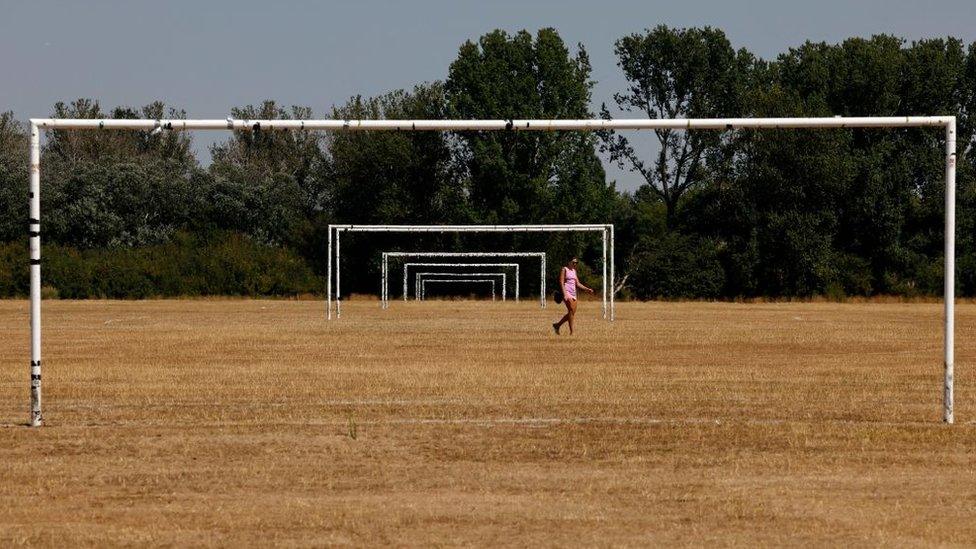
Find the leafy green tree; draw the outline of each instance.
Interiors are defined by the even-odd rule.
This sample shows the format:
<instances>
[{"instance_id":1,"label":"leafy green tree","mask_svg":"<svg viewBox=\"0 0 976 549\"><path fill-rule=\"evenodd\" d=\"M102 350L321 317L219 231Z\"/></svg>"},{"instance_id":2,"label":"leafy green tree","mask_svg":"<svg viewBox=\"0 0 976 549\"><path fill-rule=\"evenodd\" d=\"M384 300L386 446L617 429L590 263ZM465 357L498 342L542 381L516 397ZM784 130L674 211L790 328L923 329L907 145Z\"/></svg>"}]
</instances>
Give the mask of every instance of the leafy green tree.
<instances>
[{"instance_id":1,"label":"leafy green tree","mask_svg":"<svg viewBox=\"0 0 976 549\"><path fill-rule=\"evenodd\" d=\"M17 121L11 111L0 113L0 242L10 241L19 238L25 238L26 232L27 184L27 175L28 138L24 125Z\"/></svg>"},{"instance_id":2,"label":"leafy green tree","mask_svg":"<svg viewBox=\"0 0 976 549\"><path fill-rule=\"evenodd\" d=\"M351 223L398 223L407 224L468 223L472 216L455 158L451 136L442 132L355 132L331 132L326 138L327 159L321 176L327 188L330 219ZM416 85L412 90L398 90L372 98L354 97L341 106L333 107L332 117L338 119L446 119L447 104L442 83ZM378 249L391 250L403 244L445 250L453 244L448 235L355 235L358 246L345 248L343 263L353 272L366 274L349 280L345 287L351 291L373 291L378 277ZM324 219L317 224L311 247L326 250ZM324 272L324 254L311 259Z\"/></svg>"},{"instance_id":3,"label":"leafy green tree","mask_svg":"<svg viewBox=\"0 0 976 549\"><path fill-rule=\"evenodd\" d=\"M237 131L227 141L211 146L212 161L210 173L219 180L247 181L249 185L270 185L276 181L290 188L280 190L290 196L297 192L301 197L301 207L307 216L324 208L324 191L321 180L316 176L324 159L322 133L308 130L279 131L257 129ZM292 119L300 120L313 118L312 108L304 106L293 106L288 110L272 100L266 100L259 106L250 105L231 109L231 115L235 118L247 120Z\"/></svg>"},{"instance_id":4,"label":"leafy green tree","mask_svg":"<svg viewBox=\"0 0 976 549\"><path fill-rule=\"evenodd\" d=\"M743 114L746 90L757 59L745 50L735 51L722 31L711 27L674 29L661 25L643 33L626 36L616 41L614 51L629 86L626 91L614 95L616 106L625 113L638 113L652 119L734 117ZM602 149L622 168L640 174L645 182L636 195L639 200L661 200L665 204L669 228L673 227L683 196L707 179L710 163L719 161L722 143L729 135L711 131L692 132L664 129L655 131L657 151L641 154L628 137L614 132L604 133ZM610 119L611 111L604 104L601 115Z\"/></svg>"},{"instance_id":5,"label":"leafy green tree","mask_svg":"<svg viewBox=\"0 0 976 549\"><path fill-rule=\"evenodd\" d=\"M637 247L639 251L630 258L631 267L629 277L634 296L640 299L674 298L716 298L722 294L725 283L725 276L718 252L713 242L695 237L682 235L673 231L658 238L648 238Z\"/></svg>"},{"instance_id":6,"label":"leafy green tree","mask_svg":"<svg viewBox=\"0 0 976 549\"><path fill-rule=\"evenodd\" d=\"M582 132L513 132L459 132L459 159L467 176L470 204L479 222L605 221L608 207L614 202L614 191L606 186L604 171L596 156L594 137ZM581 44L573 57L555 29L539 30L535 37L523 30L512 36L499 29L482 36L477 43L467 42L461 46L457 58L451 65L445 86L452 116L459 118L521 119L588 118L592 84L589 57Z\"/></svg>"},{"instance_id":7,"label":"leafy green tree","mask_svg":"<svg viewBox=\"0 0 976 549\"><path fill-rule=\"evenodd\" d=\"M325 137L328 157L323 176L329 188L328 196L334 218L355 223L443 223L468 221L470 217L449 136L442 132L358 132L333 132ZM338 119L445 119L447 106L442 83L417 85L412 91L398 90L374 98L353 97L344 105L333 108L332 117Z\"/></svg>"},{"instance_id":8,"label":"leafy green tree","mask_svg":"<svg viewBox=\"0 0 976 549\"><path fill-rule=\"evenodd\" d=\"M163 242L190 219L199 217L199 195L191 186L193 176L199 169L191 148L191 137L184 132L118 131L107 132L47 131L47 141L42 152L42 197L44 204L44 231L48 241L84 247L135 246ZM160 118L165 114L170 118L184 118L184 113L156 101L138 110L119 106L106 115L96 100L80 99L69 104L57 103L53 115L60 118Z\"/></svg>"},{"instance_id":9,"label":"leafy green tree","mask_svg":"<svg viewBox=\"0 0 976 549\"><path fill-rule=\"evenodd\" d=\"M45 171L58 170L63 167L69 170L80 163L117 161L164 162L171 167L184 172L198 166L192 150L192 138L188 132L118 131L97 132L93 131L51 130L46 133L46 143L43 160ZM105 114L97 100L81 98L68 104L61 102L55 103L53 118L79 118L86 119L109 118L128 119L143 118L158 119L163 118L180 119L185 118L185 111L169 107L158 101L149 104L140 109L120 106Z\"/></svg>"}]
</instances>

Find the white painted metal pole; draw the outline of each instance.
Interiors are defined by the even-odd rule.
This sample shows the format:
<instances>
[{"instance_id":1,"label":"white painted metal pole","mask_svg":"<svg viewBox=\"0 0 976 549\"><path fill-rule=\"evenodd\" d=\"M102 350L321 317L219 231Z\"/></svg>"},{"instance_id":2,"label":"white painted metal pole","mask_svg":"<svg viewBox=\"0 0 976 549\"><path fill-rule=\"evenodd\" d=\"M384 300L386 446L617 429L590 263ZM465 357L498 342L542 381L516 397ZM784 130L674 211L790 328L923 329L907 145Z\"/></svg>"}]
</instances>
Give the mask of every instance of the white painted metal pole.
<instances>
[{"instance_id":1,"label":"white painted metal pole","mask_svg":"<svg viewBox=\"0 0 976 549\"><path fill-rule=\"evenodd\" d=\"M610 296L610 320L612 323L615 319L615 238L614 225L609 225L610 235L610 276L609 280Z\"/></svg>"},{"instance_id":2,"label":"white painted metal pole","mask_svg":"<svg viewBox=\"0 0 976 549\"><path fill-rule=\"evenodd\" d=\"M30 165L29 202L30 302L31 359L30 364L30 425L37 428L43 424L41 405L41 278L40 264L41 258L40 235L40 134L37 126L32 123L30 129Z\"/></svg>"},{"instance_id":3,"label":"white painted metal pole","mask_svg":"<svg viewBox=\"0 0 976 549\"><path fill-rule=\"evenodd\" d=\"M408 288L407 284L408 280L408 270L405 264L404 266L403 271L403 301L406 302L408 298Z\"/></svg>"},{"instance_id":4,"label":"white painted metal pole","mask_svg":"<svg viewBox=\"0 0 976 549\"><path fill-rule=\"evenodd\" d=\"M336 317L337 319L341 318L341 291L340 286L341 264L340 241L340 230L337 230L335 237L335 258L336 262L335 283L335 295Z\"/></svg>"},{"instance_id":5,"label":"white painted metal pole","mask_svg":"<svg viewBox=\"0 0 976 549\"><path fill-rule=\"evenodd\" d=\"M516 264L515 267L515 297L517 303L520 299L520 265Z\"/></svg>"},{"instance_id":6,"label":"white painted metal pole","mask_svg":"<svg viewBox=\"0 0 976 549\"><path fill-rule=\"evenodd\" d=\"M608 314L607 305L607 252L608 236L607 231L605 228L602 234L602 298L603 318L606 319Z\"/></svg>"},{"instance_id":7,"label":"white painted metal pole","mask_svg":"<svg viewBox=\"0 0 976 549\"><path fill-rule=\"evenodd\" d=\"M943 418L945 423L950 424L954 423L954 321L955 277L955 205L956 183L956 122L954 117L946 126L946 167L944 261L944 295L945 318L944 353L944 403Z\"/></svg>"},{"instance_id":8,"label":"white painted metal pole","mask_svg":"<svg viewBox=\"0 0 976 549\"><path fill-rule=\"evenodd\" d=\"M333 229L332 225L329 225L328 231L327 274L327 319L332 320L332 290L333 268L333 258L332 254L333 250Z\"/></svg>"},{"instance_id":9,"label":"white painted metal pole","mask_svg":"<svg viewBox=\"0 0 976 549\"><path fill-rule=\"evenodd\" d=\"M540 279L540 302L541 308L546 308L547 303L546 298L546 275L547 277L546 269L547 267L546 262L547 258L544 254L541 258Z\"/></svg>"},{"instance_id":10,"label":"white painted metal pole","mask_svg":"<svg viewBox=\"0 0 976 549\"><path fill-rule=\"evenodd\" d=\"M693 119L522 119L470 120L327 120L162 119L30 119L32 123L43 129L59 129L152 130L158 128L177 131L190 130L281 131L292 130L353 131L465 131L563 131L638 130L672 129L677 130L723 130L733 128L783 128L920 127L924 126L937 127L945 126L951 116L898 116L892 117L755 118Z\"/></svg>"}]
</instances>

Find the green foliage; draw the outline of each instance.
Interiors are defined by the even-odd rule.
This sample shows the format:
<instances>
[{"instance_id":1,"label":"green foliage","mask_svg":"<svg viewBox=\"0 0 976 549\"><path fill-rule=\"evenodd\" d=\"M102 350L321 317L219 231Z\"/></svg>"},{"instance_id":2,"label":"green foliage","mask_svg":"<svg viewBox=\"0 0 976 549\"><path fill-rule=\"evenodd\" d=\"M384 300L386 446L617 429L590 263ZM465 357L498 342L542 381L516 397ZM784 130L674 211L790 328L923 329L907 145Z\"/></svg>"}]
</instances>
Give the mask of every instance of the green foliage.
<instances>
[{"instance_id":1,"label":"green foliage","mask_svg":"<svg viewBox=\"0 0 976 549\"><path fill-rule=\"evenodd\" d=\"M667 233L659 238L643 238L631 259L629 283L633 295L639 299L716 298L722 294L725 277L715 244L710 241L673 233Z\"/></svg>"},{"instance_id":2,"label":"green foliage","mask_svg":"<svg viewBox=\"0 0 976 549\"><path fill-rule=\"evenodd\" d=\"M27 203L28 177L27 179L28 137L23 125L15 119L12 112L2 112L0 116L0 242L8 241L23 235L26 228L26 221L24 210Z\"/></svg>"},{"instance_id":3,"label":"green foliage","mask_svg":"<svg viewBox=\"0 0 976 549\"><path fill-rule=\"evenodd\" d=\"M288 295L319 290L325 269L328 223L615 223L618 291L641 298L770 296L935 295L943 290L944 134L928 129L653 132L656 149L623 134L574 132L283 132L255 129L235 132L211 149L213 162L203 168L194 157L190 133L45 131L42 180L45 295L65 297L130 297L190 295ZM618 111L651 118L942 114L958 116L957 250L959 291L976 296L976 192L973 148L976 120L976 47L948 37L909 42L888 35L849 39L837 44L805 42L767 62L734 48L720 29L658 27L618 39L614 49L628 86L614 97ZM494 31L461 46L445 80L372 97L354 97L326 114L337 119L587 118L593 85L589 58L582 44L570 50L554 29L535 33ZM354 235L343 241L345 291L375 292L379 250L543 250L549 252L550 281L565 258L579 254L583 268L601 265L599 242L588 235ZM27 130L9 112L0 114L0 243L0 296L26 293ZM104 110L96 100L83 99L54 106L54 117L101 118L182 118L184 112L161 103ZM270 100L230 110L234 117L249 119L303 119L315 116L310 106L284 107ZM618 192L603 170L596 145L622 167L640 174L646 182L633 195Z\"/></svg>"},{"instance_id":4,"label":"green foliage","mask_svg":"<svg viewBox=\"0 0 976 549\"><path fill-rule=\"evenodd\" d=\"M288 251L263 245L235 233L216 233L205 238L178 232L168 243L134 248L81 250L57 245L45 246L43 270L45 285L62 298L132 298L221 295L256 296L288 296L321 292L325 284L308 267L301 258ZM29 289L26 245L15 242L0 245L0 297L25 296Z\"/></svg>"},{"instance_id":5,"label":"green foliage","mask_svg":"<svg viewBox=\"0 0 976 549\"><path fill-rule=\"evenodd\" d=\"M329 201L336 218L359 223L435 223L466 222L470 216L448 135L441 132L337 132L327 135L326 149L329 155L322 178L328 181ZM417 85L411 92L400 90L373 98L353 97L344 106L333 108L332 117L338 119L446 119L447 106L442 83Z\"/></svg>"},{"instance_id":6,"label":"green foliage","mask_svg":"<svg viewBox=\"0 0 976 549\"><path fill-rule=\"evenodd\" d=\"M709 118L741 116L751 74L756 68L756 59L745 50L735 51L722 31L708 27L700 28L674 29L662 25L639 34L633 34L617 40L614 50L629 87L626 92L614 94L616 106L624 113L634 113L651 118ZM665 204L668 223L672 226L685 194L708 179L710 165L722 162L727 152L727 135L715 131L698 132L664 129L655 131L657 150L652 161L646 161L628 137L614 132L602 132L602 150L623 169L640 174L646 182L636 196L641 200L660 201ZM602 109L603 118L612 118L605 104Z\"/></svg>"},{"instance_id":7,"label":"green foliage","mask_svg":"<svg viewBox=\"0 0 976 549\"><path fill-rule=\"evenodd\" d=\"M459 154L468 183L470 205L478 222L493 223L539 222L546 220L564 222L604 220L613 201L613 190L606 185L603 169L595 153L595 143L591 135L579 132L461 132ZM554 29L541 29L534 38L526 30L511 36L499 30L483 35L477 43L467 42L461 46L456 60L451 64L445 88L452 116L465 119L545 119L590 117L589 104L592 86L590 61L582 44L574 57Z\"/></svg>"}]
</instances>

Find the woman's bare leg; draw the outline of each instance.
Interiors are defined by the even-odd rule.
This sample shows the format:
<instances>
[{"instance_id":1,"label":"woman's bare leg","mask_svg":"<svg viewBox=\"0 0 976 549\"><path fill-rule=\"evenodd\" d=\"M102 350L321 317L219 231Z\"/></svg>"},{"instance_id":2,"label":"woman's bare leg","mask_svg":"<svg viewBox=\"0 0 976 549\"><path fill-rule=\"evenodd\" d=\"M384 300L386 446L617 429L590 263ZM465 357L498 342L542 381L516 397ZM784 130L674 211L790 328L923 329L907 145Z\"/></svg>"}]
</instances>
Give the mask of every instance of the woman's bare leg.
<instances>
[{"instance_id":1,"label":"woman's bare leg","mask_svg":"<svg viewBox=\"0 0 976 549\"><path fill-rule=\"evenodd\" d=\"M570 335L574 334L574 321L577 304L577 300L573 299L566 301L568 311L565 317L569 325Z\"/></svg>"},{"instance_id":2,"label":"woman's bare leg","mask_svg":"<svg viewBox=\"0 0 976 549\"><path fill-rule=\"evenodd\" d=\"M558 322L553 325L557 334L562 325L568 322L572 322L572 314L575 308L576 307L571 308L570 300L565 300L564 303L567 309L567 311L564 315ZM571 334L572 332L572 323L571 325Z\"/></svg>"}]
</instances>

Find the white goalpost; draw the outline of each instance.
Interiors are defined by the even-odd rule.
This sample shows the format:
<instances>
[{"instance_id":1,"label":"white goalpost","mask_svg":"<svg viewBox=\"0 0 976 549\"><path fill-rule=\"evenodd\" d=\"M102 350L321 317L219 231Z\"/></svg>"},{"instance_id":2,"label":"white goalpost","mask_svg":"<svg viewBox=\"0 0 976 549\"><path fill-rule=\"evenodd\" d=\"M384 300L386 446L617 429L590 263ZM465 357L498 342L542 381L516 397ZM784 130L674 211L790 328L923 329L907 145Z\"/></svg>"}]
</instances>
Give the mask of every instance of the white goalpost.
<instances>
[{"instance_id":1,"label":"white goalpost","mask_svg":"<svg viewBox=\"0 0 976 549\"><path fill-rule=\"evenodd\" d=\"M389 308L389 259L394 258L517 258L523 257L536 258L540 259L540 308L546 308L546 252L395 252L382 252L381 281L381 298L382 308ZM517 290L514 298L519 302L519 294Z\"/></svg>"},{"instance_id":2,"label":"white goalpost","mask_svg":"<svg viewBox=\"0 0 976 549\"><path fill-rule=\"evenodd\" d=\"M501 295L502 301L507 301L507 273L502 272L496 273L479 273L475 272L471 273L427 272L417 272L415 275L415 299L419 301L423 300L422 281L426 278L430 277L453 278L460 278L467 277L493 280L497 277L501 283ZM515 296L517 301L518 294L516 292Z\"/></svg>"},{"instance_id":3,"label":"white goalpost","mask_svg":"<svg viewBox=\"0 0 976 549\"><path fill-rule=\"evenodd\" d=\"M342 232L435 233L511 233L595 232L601 234L602 254L601 264L602 272L602 317L613 322L615 318L614 294L613 290L615 277L614 244L614 226L610 224L561 224L495 225L367 225L331 224L328 231L327 288L327 319L332 319L333 297L335 297L335 306L336 318L341 318L341 236ZM333 275L335 282L333 287Z\"/></svg>"},{"instance_id":4,"label":"white goalpost","mask_svg":"<svg viewBox=\"0 0 976 549\"><path fill-rule=\"evenodd\" d=\"M427 279L422 281L420 294L422 300L426 293L426 283L490 283L492 301L496 301L496 281L483 279L459 279L450 278L446 279Z\"/></svg>"},{"instance_id":5,"label":"white goalpost","mask_svg":"<svg viewBox=\"0 0 976 549\"><path fill-rule=\"evenodd\" d=\"M40 130L108 131L113 130L161 131L217 130L232 131L504 131L512 132L539 131L705 130L722 131L741 129L816 129L928 127L943 129L945 169L943 365L942 416L944 423L954 422L954 379L956 147L957 121L955 116L839 117L811 118L639 119L549 119L441 120L347 120L328 119L314 120L181 119L68 119L30 118L29 157L29 176L30 338L30 397L29 424L36 427L43 424L41 405L41 221L41 187ZM332 237L336 238L335 253L338 267L339 233L333 234L333 227L352 229L352 225L340 225L329 228L328 315L331 319L332 277ZM610 319L613 320L613 225L599 226L603 231L604 245L610 239ZM338 291L339 273L336 269L336 287Z\"/></svg>"},{"instance_id":6,"label":"white goalpost","mask_svg":"<svg viewBox=\"0 0 976 549\"><path fill-rule=\"evenodd\" d=\"M421 267L428 268L488 268L513 269L515 285L514 292L517 297L520 291L519 285L520 273L520 265L516 263L445 263L423 262L409 262L404 264L403 273L403 301L407 301L408 297L408 289L409 269ZM458 272L457 275L466 275L472 273L462 272Z\"/></svg>"}]
</instances>

